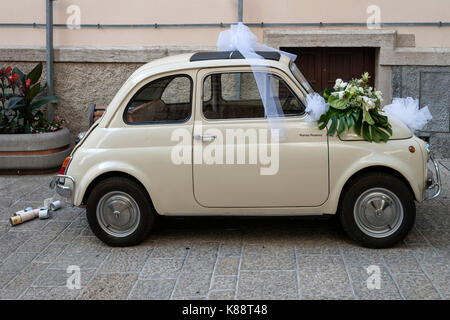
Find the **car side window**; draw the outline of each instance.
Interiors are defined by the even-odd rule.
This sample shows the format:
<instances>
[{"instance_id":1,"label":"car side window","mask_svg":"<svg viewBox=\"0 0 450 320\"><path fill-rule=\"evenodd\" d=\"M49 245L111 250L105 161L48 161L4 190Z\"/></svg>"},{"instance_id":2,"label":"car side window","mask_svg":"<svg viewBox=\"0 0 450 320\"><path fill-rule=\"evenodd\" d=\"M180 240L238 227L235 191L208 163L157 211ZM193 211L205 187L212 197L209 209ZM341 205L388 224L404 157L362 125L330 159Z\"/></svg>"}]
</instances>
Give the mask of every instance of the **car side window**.
<instances>
[{"instance_id":1,"label":"car side window","mask_svg":"<svg viewBox=\"0 0 450 320\"><path fill-rule=\"evenodd\" d=\"M134 124L144 123L179 122L183 122L190 118L192 105L192 81L190 77L186 75L174 75L157 79L147 84L138 91L129 102L125 110L124 119L127 123Z\"/></svg>"},{"instance_id":2,"label":"car side window","mask_svg":"<svg viewBox=\"0 0 450 320\"><path fill-rule=\"evenodd\" d=\"M208 75L204 80L203 87L203 100L202 107L203 113L206 119L223 119L246 118L264 118L265 114L264 107L253 72L233 72L231 73L220 73ZM281 78L273 74L265 74L264 80L266 85L270 85L272 89L273 98L276 104L280 106L285 116L296 116L304 114L305 110L304 105Z\"/></svg>"}]
</instances>

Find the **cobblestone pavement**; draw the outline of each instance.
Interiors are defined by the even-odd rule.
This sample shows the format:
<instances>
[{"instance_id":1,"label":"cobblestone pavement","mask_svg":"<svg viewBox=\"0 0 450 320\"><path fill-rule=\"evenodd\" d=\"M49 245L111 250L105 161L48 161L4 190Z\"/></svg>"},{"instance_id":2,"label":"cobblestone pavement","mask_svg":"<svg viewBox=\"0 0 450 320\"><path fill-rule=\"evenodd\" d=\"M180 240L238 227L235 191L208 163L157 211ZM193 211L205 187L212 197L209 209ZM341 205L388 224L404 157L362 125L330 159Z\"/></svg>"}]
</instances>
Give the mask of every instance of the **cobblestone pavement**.
<instances>
[{"instance_id":1,"label":"cobblestone pavement","mask_svg":"<svg viewBox=\"0 0 450 320\"><path fill-rule=\"evenodd\" d=\"M9 226L8 219L14 212L29 206L37 207L42 205L42 200L54 194L47 187L50 176L0 176L0 299L314 299L450 299L450 213L450 161L441 161L444 180L444 192L440 198L417 205L417 221L415 227L406 240L394 248L379 250L362 248L349 240L333 220L304 218L165 218L158 229L141 245L127 248L112 248L105 245L94 236L87 225L84 209L65 207L48 220L33 220L13 228ZM368 290L366 281L369 276L366 269L369 265L378 265L381 271L381 289ZM81 268L81 289L68 289L66 283L71 274L66 271L71 264Z\"/></svg>"}]
</instances>

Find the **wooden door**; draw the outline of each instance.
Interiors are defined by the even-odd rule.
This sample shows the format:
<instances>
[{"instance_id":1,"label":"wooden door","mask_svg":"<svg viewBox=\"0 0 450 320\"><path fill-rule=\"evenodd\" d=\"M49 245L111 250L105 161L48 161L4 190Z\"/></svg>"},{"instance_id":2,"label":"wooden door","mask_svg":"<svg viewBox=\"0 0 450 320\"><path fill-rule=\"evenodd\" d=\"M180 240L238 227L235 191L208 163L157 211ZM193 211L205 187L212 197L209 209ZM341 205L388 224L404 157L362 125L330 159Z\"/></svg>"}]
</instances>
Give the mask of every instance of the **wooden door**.
<instances>
[{"instance_id":1,"label":"wooden door","mask_svg":"<svg viewBox=\"0 0 450 320\"><path fill-rule=\"evenodd\" d=\"M296 63L299 68L304 74L317 92L321 92L326 88L332 88L336 79L341 78L345 81L355 78L360 78L362 73L369 72L371 76L370 83L374 87L375 53L375 48L349 47L310 47L306 48L298 47L284 47L280 49L297 55Z\"/></svg>"}]
</instances>

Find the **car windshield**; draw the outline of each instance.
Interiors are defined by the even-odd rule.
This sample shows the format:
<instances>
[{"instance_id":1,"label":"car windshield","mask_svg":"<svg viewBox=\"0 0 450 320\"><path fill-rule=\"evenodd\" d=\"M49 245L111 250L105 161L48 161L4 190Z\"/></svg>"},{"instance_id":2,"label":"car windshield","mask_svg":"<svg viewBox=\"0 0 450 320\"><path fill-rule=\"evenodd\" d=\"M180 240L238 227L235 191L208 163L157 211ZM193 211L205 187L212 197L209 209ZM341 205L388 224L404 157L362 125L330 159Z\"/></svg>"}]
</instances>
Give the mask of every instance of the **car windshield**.
<instances>
[{"instance_id":1,"label":"car windshield","mask_svg":"<svg viewBox=\"0 0 450 320\"><path fill-rule=\"evenodd\" d=\"M297 80L304 88L308 93L314 93L315 91L312 86L309 82L296 65L291 59L289 66L290 69L292 73Z\"/></svg>"}]
</instances>

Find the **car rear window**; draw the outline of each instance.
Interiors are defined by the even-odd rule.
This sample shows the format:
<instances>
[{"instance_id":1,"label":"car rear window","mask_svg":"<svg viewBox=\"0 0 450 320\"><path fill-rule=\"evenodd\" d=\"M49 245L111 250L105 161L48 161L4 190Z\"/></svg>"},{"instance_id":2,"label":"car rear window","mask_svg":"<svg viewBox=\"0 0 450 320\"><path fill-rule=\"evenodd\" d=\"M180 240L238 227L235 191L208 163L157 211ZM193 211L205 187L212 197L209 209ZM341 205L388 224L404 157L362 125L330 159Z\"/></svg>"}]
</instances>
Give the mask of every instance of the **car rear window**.
<instances>
[{"instance_id":1,"label":"car rear window","mask_svg":"<svg viewBox=\"0 0 450 320\"><path fill-rule=\"evenodd\" d=\"M154 80L145 85L135 94L126 107L124 114L124 121L129 124L167 123L180 122L184 122L190 118L192 106L192 79L187 75L173 75Z\"/></svg>"}]
</instances>

